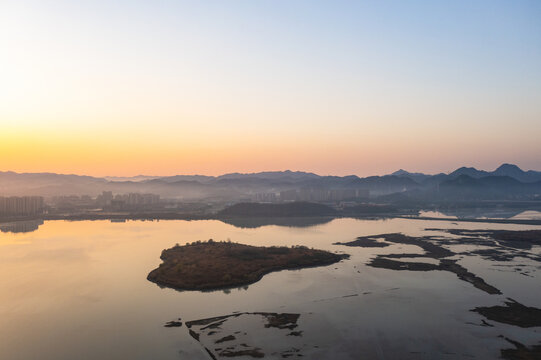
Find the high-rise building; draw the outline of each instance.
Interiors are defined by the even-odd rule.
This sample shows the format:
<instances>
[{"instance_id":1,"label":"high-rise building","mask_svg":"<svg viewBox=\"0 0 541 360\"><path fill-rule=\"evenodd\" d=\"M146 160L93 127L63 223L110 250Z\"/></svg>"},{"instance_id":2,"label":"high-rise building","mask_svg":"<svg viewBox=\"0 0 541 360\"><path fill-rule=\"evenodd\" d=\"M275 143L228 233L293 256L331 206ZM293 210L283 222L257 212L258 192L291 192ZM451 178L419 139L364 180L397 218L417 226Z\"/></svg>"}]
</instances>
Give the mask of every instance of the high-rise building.
<instances>
[{"instance_id":1,"label":"high-rise building","mask_svg":"<svg viewBox=\"0 0 541 360\"><path fill-rule=\"evenodd\" d=\"M44 207L44 201L43 197L37 196L25 196L21 197L0 197L0 215L32 215L39 214L43 213Z\"/></svg>"},{"instance_id":2,"label":"high-rise building","mask_svg":"<svg viewBox=\"0 0 541 360\"><path fill-rule=\"evenodd\" d=\"M103 191L102 194L98 195L96 199L97 204L101 206L107 206L111 205L111 201L113 200L113 195L112 191Z\"/></svg>"}]
</instances>

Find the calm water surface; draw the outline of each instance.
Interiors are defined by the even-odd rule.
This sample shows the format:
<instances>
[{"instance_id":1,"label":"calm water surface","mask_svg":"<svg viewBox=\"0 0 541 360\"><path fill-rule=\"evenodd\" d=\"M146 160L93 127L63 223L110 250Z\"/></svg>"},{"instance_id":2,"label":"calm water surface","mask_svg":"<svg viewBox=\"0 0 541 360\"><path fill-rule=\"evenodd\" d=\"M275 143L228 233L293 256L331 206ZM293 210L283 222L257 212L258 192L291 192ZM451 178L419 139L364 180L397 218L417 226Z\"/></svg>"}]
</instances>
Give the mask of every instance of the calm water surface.
<instances>
[{"instance_id":1,"label":"calm water surface","mask_svg":"<svg viewBox=\"0 0 541 360\"><path fill-rule=\"evenodd\" d=\"M479 208L477 209L459 209L455 211L448 211L444 212L434 211L420 211L419 216L424 217L440 218L455 219L459 218L496 219L521 220L541 220L541 211L529 210L525 211L508 209L488 208Z\"/></svg>"},{"instance_id":2,"label":"calm water surface","mask_svg":"<svg viewBox=\"0 0 541 360\"><path fill-rule=\"evenodd\" d=\"M497 224L457 223L403 219L381 220L337 219L320 225L293 227L269 225L256 228L242 228L216 221L131 221L123 223L104 221L47 221L34 232L18 233L0 232L0 359L209 359L201 344L189 336L186 327L164 328L164 323L180 317L186 321L241 312L287 312L300 314L299 328L304 334L299 339L280 338L278 333L254 333L251 340L270 346L281 341L296 342L307 358L360 359L427 359L498 358L500 349L512 346L497 335L504 335L529 345L541 341L541 328L524 329L496 323L494 327L479 326L483 317L470 311L474 307L501 304L508 296L528 306L541 307L540 263L520 263L529 269L529 276L524 276L498 263L471 256L464 257L459 263L502 291L504 295L489 295L460 280L452 273L437 271L426 272L396 271L365 266L374 255L401 252L423 253L418 247L398 244L383 248L350 248L331 244L354 240L357 236L396 232L412 235L434 234L424 228L510 229L532 229L541 227ZM331 266L273 273L245 288L211 292L182 292L161 288L146 280L147 273L159 265L161 251L174 245L210 238L256 245L300 245L352 254L350 259ZM248 338L251 325L246 324Z\"/></svg>"}]
</instances>

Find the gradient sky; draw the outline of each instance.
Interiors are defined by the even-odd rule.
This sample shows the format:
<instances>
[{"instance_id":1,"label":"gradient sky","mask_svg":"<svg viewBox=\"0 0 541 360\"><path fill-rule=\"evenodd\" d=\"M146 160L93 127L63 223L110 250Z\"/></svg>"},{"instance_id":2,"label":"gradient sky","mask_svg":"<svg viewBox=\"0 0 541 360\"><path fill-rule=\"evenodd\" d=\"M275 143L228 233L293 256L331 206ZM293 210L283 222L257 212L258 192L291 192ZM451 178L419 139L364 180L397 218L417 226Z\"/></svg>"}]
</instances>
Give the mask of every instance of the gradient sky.
<instances>
[{"instance_id":1,"label":"gradient sky","mask_svg":"<svg viewBox=\"0 0 541 360\"><path fill-rule=\"evenodd\" d=\"M541 170L541 1L303 1L299 0L267 1L88 1L0 1L0 170L27 172L45 171L94 175L179 174L214 174L286 169L311 171L321 174L384 174L401 168L432 173L451 170L463 165L491 170L503 162L513 162L524 168Z\"/></svg>"}]
</instances>

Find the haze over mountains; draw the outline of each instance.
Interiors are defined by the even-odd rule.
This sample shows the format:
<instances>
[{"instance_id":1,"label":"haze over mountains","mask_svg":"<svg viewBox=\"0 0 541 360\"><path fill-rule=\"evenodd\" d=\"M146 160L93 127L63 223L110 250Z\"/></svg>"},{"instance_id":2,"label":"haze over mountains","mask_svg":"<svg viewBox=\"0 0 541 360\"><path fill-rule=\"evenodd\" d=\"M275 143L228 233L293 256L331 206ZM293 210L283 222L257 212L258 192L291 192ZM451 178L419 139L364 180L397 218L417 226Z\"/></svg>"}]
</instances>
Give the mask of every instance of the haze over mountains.
<instances>
[{"instance_id":1,"label":"haze over mountains","mask_svg":"<svg viewBox=\"0 0 541 360\"><path fill-rule=\"evenodd\" d=\"M432 175L401 170L385 176L373 176L362 178L354 175L346 176L321 176L313 173L294 171L277 171L246 174L234 173L217 176L191 175L180 175L163 177L139 176L128 178L109 177L103 178L85 176L48 173L26 173L0 172L0 196L23 195L37 195L48 197L63 195L86 195L95 196L104 191L112 191L116 193L154 193L166 197L193 201L202 200L219 200L232 201L245 199L255 194L307 189L360 189L369 191L370 197L393 201L406 198L423 200L455 198L488 199L510 198L517 199L537 199L541 191L541 171L525 171L513 164L504 164L493 171L480 170L470 167L462 167L449 173Z\"/></svg>"},{"instance_id":2,"label":"haze over mountains","mask_svg":"<svg viewBox=\"0 0 541 360\"><path fill-rule=\"evenodd\" d=\"M400 170L393 173L392 175L403 176L411 178L421 183L428 178L438 177L443 175L449 178L455 178L461 175L465 175L477 179L488 176L507 176L526 183L540 181L541 179L541 172L531 170L525 171L521 169L516 165L510 164L503 164L495 170L491 172L476 169L472 167L462 167L448 174L440 174L432 176L421 173L410 173L404 170Z\"/></svg>"},{"instance_id":3,"label":"haze over mountains","mask_svg":"<svg viewBox=\"0 0 541 360\"><path fill-rule=\"evenodd\" d=\"M503 164L495 170L490 172L469 167L462 167L448 174L429 175L418 173L412 173L402 170L396 171L394 175L414 181L420 185L415 191L403 193L402 199L428 201L456 201L479 200L539 200L541 192L541 172L531 170L525 171L512 164ZM390 195L387 200L399 200L396 196Z\"/></svg>"}]
</instances>

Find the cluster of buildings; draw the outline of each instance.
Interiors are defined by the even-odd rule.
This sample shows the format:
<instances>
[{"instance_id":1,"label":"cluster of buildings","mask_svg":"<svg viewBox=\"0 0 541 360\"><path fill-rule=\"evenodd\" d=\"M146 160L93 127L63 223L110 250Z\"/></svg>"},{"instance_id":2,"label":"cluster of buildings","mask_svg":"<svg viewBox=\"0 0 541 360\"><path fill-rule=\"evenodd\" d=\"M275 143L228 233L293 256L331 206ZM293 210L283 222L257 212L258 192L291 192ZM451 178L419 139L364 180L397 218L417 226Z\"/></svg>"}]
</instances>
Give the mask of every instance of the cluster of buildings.
<instances>
[{"instance_id":1,"label":"cluster of buildings","mask_svg":"<svg viewBox=\"0 0 541 360\"><path fill-rule=\"evenodd\" d=\"M76 195L58 196L53 197L48 204L49 206L48 211L53 213L58 212L62 213L69 212L77 212L82 210L89 211L97 211L102 209L109 211L117 211L148 210L152 210L158 207L160 203L160 196L155 194L148 194L134 193L113 195L112 191L104 191L95 198L88 195L84 195L80 196Z\"/></svg>"},{"instance_id":2,"label":"cluster of buildings","mask_svg":"<svg viewBox=\"0 0 541 360\"><path fill-rule=\"evenodd\" d=\"M278 193L260 193L252 196L252 200L258 202L281 202L298 201L321 202L337 202L346 200L363 199L368 199L369 195L369 189L354 189L350 188L338 189L321 189L307 188L305 189L294 189L282 191Z\"/></svg>"},{"instance_id":3,"label":"cluster of buildings","mask_svg":"<svg viewBox=\"0 0 541 360\"><path fill-rule=\"evenodd\" d=\"M160 195L147 193L149 194L134 193L113 195L111 191L105 191L96 198L96 203L104 209L113 210L131 210L152 209L160 204Z\"/></svg>"},{"instance_id":4,"label":"cluster of buildings","mask_svg":"<svg viewBox=\"0 0 541 360\"><path fill-rule=\"evenodd\" d=\"M0 215L9 216L17 216L34 215L43 213L44 209L44 201L43 197L37 196L25 196L19 197L13 196L11 197L0 197Z\"/></svg>"},{"instance_id":5,"label":"cluster of buildings","mask_svg":"<svg viewBox=\"0 0 541 360\"><path fill-rule=\"evenodd\" d=\"M54 209L61 211L71 211L77 209L90 209L95 207L95 201L91 196L87 195L77 196L79 195L63 195L61 196L56 196L52 197L48 203Z\"/></svg>"}]
</instances>

